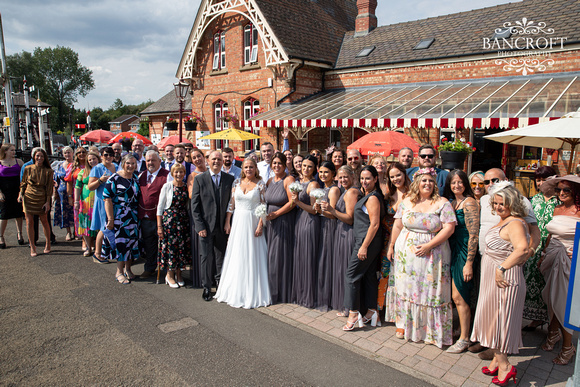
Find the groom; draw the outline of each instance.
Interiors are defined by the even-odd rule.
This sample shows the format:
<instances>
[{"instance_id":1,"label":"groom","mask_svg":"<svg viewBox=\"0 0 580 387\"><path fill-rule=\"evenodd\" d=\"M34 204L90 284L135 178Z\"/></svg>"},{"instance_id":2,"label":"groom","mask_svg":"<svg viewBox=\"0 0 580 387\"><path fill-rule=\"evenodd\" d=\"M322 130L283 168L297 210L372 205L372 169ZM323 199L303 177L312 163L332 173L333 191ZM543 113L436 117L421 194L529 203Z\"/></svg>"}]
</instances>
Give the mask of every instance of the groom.
<instances>
[{"instance_id":1,"label":"groom","mask_svg":"<svg viewBox=\"0 0 580 387\"><path fill-rule=\"evenodd\" d=\"M212 297L211 291L214 262L217 269L215 275L216 283L219 283L227 241L227 236L224 230L225 221L228 204L230 200L234 177L222 171L223 159L221 152L216 150L209 154L209 170L195 177L193 185L191 201L191 208L194 224L200 238L199 243L199 253L201 257L201 275L203 290L203 297L205 301L211 301Z\"/></svg>"}]
</instances>

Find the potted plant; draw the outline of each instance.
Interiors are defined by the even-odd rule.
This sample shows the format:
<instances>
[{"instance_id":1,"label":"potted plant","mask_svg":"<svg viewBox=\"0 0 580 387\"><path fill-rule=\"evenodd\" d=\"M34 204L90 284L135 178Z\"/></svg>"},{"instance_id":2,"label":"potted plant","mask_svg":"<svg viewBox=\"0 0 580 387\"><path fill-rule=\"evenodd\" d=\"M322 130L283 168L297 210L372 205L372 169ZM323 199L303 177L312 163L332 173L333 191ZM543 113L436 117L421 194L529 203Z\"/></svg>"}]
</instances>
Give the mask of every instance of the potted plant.
<instances>
[{"instance_id":1,"label":"potted plant","mask_svg":"<svg viewBox=\"0 0 580 387\"><path fill-rule=\"evenodd\" d=\"M165 125L168 131L169 130L177 130L178 128L178 124L176 120L175 119L171 117L167 117L167 119Z\"/></svg>"},{"instance_id":2,"label":"potted plant","mask_svg":"<svg viewBox=\"0 0 580 387\"><path fill-rule=\"evenodd\" d=\"M441 145L437 146L436 148L439 152L442 162L441 168L446 169L463 169L466 156L476 150L470 142L465 141L465 139L457 139L451 142L444 138L443 137Z\"/></svg>"},{"instance_id":3,"label":"potted plant","mask_svg":"<svg viewBox=\"0 0 580 387\"><path fill-rule=\"evenodd\" d=\"M192 114L187 116L185 120L184 121L185 130L188 131L195 131L199 122L201 121L201 117L195 112L192 112Z\"/></svg>"},{"instance_id":4,"label":"potted plant","mask_svg":"<svg viewBox=\"0 0 580 387\"><path fill-rule=\"evenodd\" d=\"M228 123L230 127L232 127L237 128L239 125L239 121L240 123L239 117L234 112L233 114L228 111L226 111L222 117L220 119L223 121Z\"/></svg>"}]
</instances>

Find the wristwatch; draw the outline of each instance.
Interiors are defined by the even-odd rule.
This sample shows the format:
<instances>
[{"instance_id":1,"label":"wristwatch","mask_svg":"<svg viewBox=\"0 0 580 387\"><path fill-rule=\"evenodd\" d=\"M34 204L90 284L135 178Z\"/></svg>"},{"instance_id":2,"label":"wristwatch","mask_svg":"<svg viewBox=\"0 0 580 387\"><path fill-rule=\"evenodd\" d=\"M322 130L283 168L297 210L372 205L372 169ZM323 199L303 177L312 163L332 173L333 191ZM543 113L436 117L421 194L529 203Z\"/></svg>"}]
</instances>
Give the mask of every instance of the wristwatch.
<instances>
[{"instance_id":1,"label":"wristwatch","mask_svg":"<svg viewBox=\"0 0 580 387\"><path fill-rule=\"evenodd\" d=\"M497 268L499 270L503 273L505 273L506 270L508 270L500 265L498 265Z\"/></svg>"}]
</instances>

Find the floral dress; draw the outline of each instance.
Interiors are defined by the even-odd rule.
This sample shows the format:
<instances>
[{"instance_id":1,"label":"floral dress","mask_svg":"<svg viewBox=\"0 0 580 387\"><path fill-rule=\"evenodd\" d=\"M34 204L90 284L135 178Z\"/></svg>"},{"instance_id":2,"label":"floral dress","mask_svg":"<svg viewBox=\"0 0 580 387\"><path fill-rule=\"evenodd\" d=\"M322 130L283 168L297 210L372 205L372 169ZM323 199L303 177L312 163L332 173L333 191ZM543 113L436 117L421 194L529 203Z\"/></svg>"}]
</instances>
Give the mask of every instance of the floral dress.
<instances>
[{"instance_id":1,"label":"floral dress","mask_svg":"<svg viewBox=\"0 0 580 387\"><path fill-rule=\"evenodd\" d=\"M114 218L115 248L113 249L106 237L104 240L102 257L109 259L116 259L118 262L131 260L135 260L139 258L139 242L138 201L139 186L137 177L134 175L129 179L125 179L116 173L110 177L105 186L103 193L103 199L111 199L113 204Z\"/></svg>"},{"instance_id":2,"label":"floral dress","mask_svg":"<svg viewBox=\"0 0 580 387\"><path fill-rule=\"evenodd\" d=\"M53 164L54 176L54 180L57 184L57 190L58 196L55 201L54 208L54 226L58 226L61 228L65 228L74 227L74 209L69 203L67 189L67 181L65 180L66 176L70 174L72 169L72 163L69 163L67 168L64 167L64 162L60 162Z\"/></svg>"},{"instance_id":3,"label":"floral dress","mask_svg":"<svg viewBox=\"0 0 580 387\"><path fill-rule=\"evenodd\" d=\"M173 195L170 207L164 210L162 217L164 237L159 239L159 246L160 258L162 270L173 270L182 269L191 262L191 240L189 215L187 210L188 196L187 187L185 184L180 187L173 186Z\"/></svg>"},{"instance_id":4,"label":"floral dress","mask_svg":"<svg viewBox=\"0 0 580 387\"><path fill-rule=\"evenodd\" d=\"M78 223L77 234L81 236L85 236L96 237L97 232L90 229L92 219L95 196L95 191L88 190L89 174L86 169L82 169L77 176L76 181L75 188L80 189L81 193L78 214Z\"/></svg>"},{"instance_id":5,"label":"floral dress","mask_svg":"<svg viewBox=\"0 0 580 387\"><path fill-rule=\"evenodd\" d=\"M415 246L427 243L433 239L441 229L444 223L456 223L456 217L452 207L447 200L434 212L426 213L414 211L403 202L399 205L395 218L402 218L403 227L395 243L395 264L391 274L394 278L394 285L387 290L387 301L386 320L396 323L397 329L404 329L405 340L420 341L440 347L452 344L451 276L450 271L451 251L447 240L431 250L428 256L419 257L415 255Z\"/></svg>"},{"instance_id":6,"label":"floral dress","mask_svg":"<svg viewBox=\"0 0 580 387\"><path fill-rule=\"evenodd\" d=\"M545 280L539 269L537 264L544 249L546 240L549 234L546 226L552 220L555 207L559 204L559 200L555 196L546 201L542 193L539 193L531 198L531 203L541 235L540 243L534 255L528 260L524 266L524 276L527 288L523 317L529 320L535 320L549 322L548 317L547 308L542 296L542 291L545 286Z\"/></svg>"}]
</instances>

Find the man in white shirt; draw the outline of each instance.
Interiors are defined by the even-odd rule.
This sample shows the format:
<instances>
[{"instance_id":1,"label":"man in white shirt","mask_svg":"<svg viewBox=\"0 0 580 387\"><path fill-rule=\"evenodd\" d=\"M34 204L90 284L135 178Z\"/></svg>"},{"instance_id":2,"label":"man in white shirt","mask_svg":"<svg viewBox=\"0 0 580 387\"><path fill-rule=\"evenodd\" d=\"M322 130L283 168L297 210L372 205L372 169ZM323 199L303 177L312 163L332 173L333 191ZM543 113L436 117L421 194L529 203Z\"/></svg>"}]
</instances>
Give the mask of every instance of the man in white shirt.
<instances>
[{"instance_id":1,"label":"man in white shirt","mask_svg":"<svg viewBox=\"0 0 580 387\"><path fill-rule=\"evenodd\" d=\"M146 162L144 156L143 158L144 148L145 150L144 144L142 140L137 138L133 141L132 146L132 151L134 154L137 160L137 167L136 169L137 173L143 172L146 168Z\"/></svg>"},{"instance_id":2,"label":"man in white shirt","mask_svg":"<svg viewBox=\"0 0 580 387\"><path fill-rule=\"evenodd\" d=\"M269 142L265 142L265 143L261 145L260 149L261 155L263 161L262 161L257 164L260 176L265 183L272 177L276 174L274 172L270 166L274 152L274 148L273 144Z\"/></svg>"},{"instance_id":3,"label":"man in white shirt","mask_svg":"<svg viewBox=\"0 0 580 387\"><path fill-rule=\"evenodd\" d=\"M182 144L177 144L174 148L174 156L175 158L174 163L178 163L184 165L186 172L184 178L184 182L187 182L187 178L189 177L190 173L195 170L195 166L185 160L186 152L185 146ZM173 181L173 177L170 173L167 180L169 182Z\"/></svg>"},{"instance_id":4,"label":"man in white shirt","mask_svg":"<svg viewBox=\"0 0 580 387\"><path fill-rule=\"evenodd\" d=\"M234 153L233 149L227 147L222 150L223 162L224 160L222 170L223 171L231 175L236 179L240 178L241 172L241 168L237 167L234 163Z\"/></svg>"},{"instance_id":5,"label":"man in white shirt","mask_svg":"<svg viewBox=\"0 0 580 387\"><path fill-rule=\"evenodd\" d=\"M174 151L174 145L166 145L164 149L164 152L165 160L163 163L163 167L169 171L170 171L171 167L174 163L175 162Z\"/></svg>"}]
</instances>

